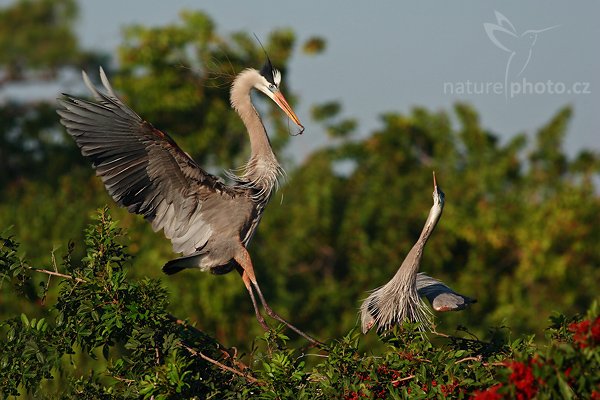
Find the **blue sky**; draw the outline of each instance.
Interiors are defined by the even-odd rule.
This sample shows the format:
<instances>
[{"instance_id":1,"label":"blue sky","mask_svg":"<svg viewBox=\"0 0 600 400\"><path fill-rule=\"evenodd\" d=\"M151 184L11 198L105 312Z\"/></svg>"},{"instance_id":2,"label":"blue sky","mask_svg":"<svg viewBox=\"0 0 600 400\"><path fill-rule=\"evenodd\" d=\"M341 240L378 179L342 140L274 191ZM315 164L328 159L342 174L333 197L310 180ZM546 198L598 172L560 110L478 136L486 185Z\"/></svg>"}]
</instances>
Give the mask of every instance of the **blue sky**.
<instances>
[{"instance_id":1,"label":"blue sky","mask_svg":"<svg viewBox=\"0 0 600 400\"><path fill-rule=\"evenodd\" d=\"M77 28L84 46L114 51L121 40L121 29L125 24L137 23L153 25L175 22L181 9L201 9L213 18L219 31L224 34L241 30L253 32L263 38L276 27L291 27L301 42L315 34L327 39L327 49L322 55L310 57L298 52L291 61L287 81L302 102L296 111L307 127L306 135L295 139L290 149L301 155L328 142L320 127L309 120L310 104L332 100L342 101L345 115L359 119L359 133L365 134L378 127L380 113L391 111L408 113L413 106L424 106L432 110L448 109L458 100L472 103L480 113L484 127L497 133L504 139L521 132L532 134L562 106L570 103L575 111L565 146L570 156L585 148L600 151L600 52L596 41L600 38L600 3L589 1L575 2L553 1L463 1L459 2L425 1L416 2L384 1L373 2L327 1L288 2L269 0L246 2L222 1L204 2L184 0L150 1L82 0L80 4L81 17ZM533 47L525 33L550 27L554 28L538 34ZM484 23L496 25L497 44L484 28ZM508 60L513 52L508 78L505 82ZM506 83L509 94L496 85ZM0 4L5 5L10 1L0 0ZM504 18L499 20L496 11Z\"/></svg>"}]
</instances>

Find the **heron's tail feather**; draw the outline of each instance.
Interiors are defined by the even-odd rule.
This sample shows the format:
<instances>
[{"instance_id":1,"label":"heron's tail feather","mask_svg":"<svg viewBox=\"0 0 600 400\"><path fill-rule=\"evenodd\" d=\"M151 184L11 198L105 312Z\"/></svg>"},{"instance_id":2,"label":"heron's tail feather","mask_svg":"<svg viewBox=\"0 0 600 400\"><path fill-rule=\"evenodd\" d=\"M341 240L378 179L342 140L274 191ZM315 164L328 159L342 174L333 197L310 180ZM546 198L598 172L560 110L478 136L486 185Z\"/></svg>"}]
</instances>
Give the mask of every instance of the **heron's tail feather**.
<instances>
[{"instance_id":1,"label":"heron's tail feather","mask_svg":"<svg viewBox=\"0 0 600 400\"><path fill-rule=\"evenodd\" d=\"M392 280L385 285L372 291L370 295L363 302L360 309L361 325L362 331L366 334L373 326L377 326L377 331L381 333L391 328L393 325L400 324L405 320L413 322L420 322L419 330L432 330L432 314L428 307L422 302L417 292L416 287L410 287L396 286Z\"/></svg>"},{"instance_id":2,"label":"heron's tail feather","mask_svg":"<svg viewBox=\"0 0 600 400\"><path fill-rule=\"evenodd\" d=\"M181 271L188 268L200 268L200 260L203 254L195 253L193 254L168 261L162 268L163 272L168 275L172 275Z\"/></svg>"}]
</instances>

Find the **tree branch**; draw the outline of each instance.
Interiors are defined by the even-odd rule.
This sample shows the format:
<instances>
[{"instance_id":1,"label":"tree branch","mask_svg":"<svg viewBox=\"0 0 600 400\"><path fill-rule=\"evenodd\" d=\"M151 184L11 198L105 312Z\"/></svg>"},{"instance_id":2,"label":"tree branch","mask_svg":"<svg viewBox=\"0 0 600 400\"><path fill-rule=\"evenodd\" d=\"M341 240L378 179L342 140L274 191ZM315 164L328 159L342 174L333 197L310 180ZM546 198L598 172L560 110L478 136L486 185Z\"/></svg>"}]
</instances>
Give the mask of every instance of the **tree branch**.
<instances>
[{"instance_id":1,"label":"tree branch","mask_svg":"<svg viewBox=\"0 0 600 400\"><path fill-rule=\"evenodd\" d=\"M193 355L198 356L203 359L217 366L222 369L242 377L251 383L255 383L260 384L259 380L249 375L230 367L223 364L205 355L201 352L193 349L185 344L180 345Z\"/></svg>"},{"instance_id":2,"label":"tree branch","mask_svg":"<svg viewBox=\"0 0 600 400\"><path fill-rule=\"evenodd\" d=\"M28 269L35 272L39 272L54 276L62 277L63 278L76 281L78 283L83 283L87 281L81 278L75 277L74 277L70 275L59 273L60 272L51 271L43 269L39 269L31 267Z\"/></svg>"},{"instance_id":3,"label":"tree branch","mask_svg":"<svg viewBox=\"0 0 600 400\"><path fill-rule=\"evenodd\" d=\"M409 376L402 378L391 381L392 385L394 383L401 383L401 382L409 380L415 377L415 375L409 375Z\"/></svg>"},{"instance_id":4,"label":"tree branch","mask_svg":"<svg viewBox=\"0 0 600 400\"><path fill-rule=\"evenodd\" d=\"M480 355L478 356L471 356L465 357L459 360L455 361L455 364L461 363L467 361L482 361L482 356Z\"/></svg>"}]
</instances>

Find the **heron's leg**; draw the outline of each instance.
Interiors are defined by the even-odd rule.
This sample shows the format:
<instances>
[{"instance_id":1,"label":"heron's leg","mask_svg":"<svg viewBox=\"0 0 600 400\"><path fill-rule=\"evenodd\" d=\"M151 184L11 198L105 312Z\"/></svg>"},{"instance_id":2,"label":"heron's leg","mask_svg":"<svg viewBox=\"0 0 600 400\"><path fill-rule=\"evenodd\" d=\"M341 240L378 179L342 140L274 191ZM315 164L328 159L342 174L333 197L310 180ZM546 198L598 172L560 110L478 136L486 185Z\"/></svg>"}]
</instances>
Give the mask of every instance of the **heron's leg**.
<instances>
[{"instance_id":1,"label":"heron's leg","mask_svg":"<svg viewBox=\"0 0 600 400\"><path fill-rule=\"evenodd\" d=\"M295 332L314 344L321 345L322 343L313 338L296 327L280 316L273 310L271 308L266 301L261 291L255 276L250 256L245 248L243 246L239 252L239 256L233 257L243 269L243 273L242 277L246 276L250 281L252 285L256 290L260 300L268 315L286 325ZM251 288L247 289L251 294L253 302L255 302ZM258 316L258 311L256 311Z\"/></svg>"},{"instance_id":2,"label":"heron's leg","mask_svg":"<svg viewBox=\"0 0 600 400\"><path fill-rule=\"evenodd\" d=\"M250 281L249 275L241 268L237 269L241 276L247 290L250 296L255 312L256 317L259 323L264 330L267 331L270 329L266 323L266 322L259 310L257 302L253 292L251 280Z\"/></svg>"},{"instance_id":3,"label":"heron's leg","mask_svg":"<svg viewBox=\"0 0 600 400\"><path fill-rule=\"evenodd\" d=\"M259 287L257 282L254 282L253 284L258 294L260 300L268 315L286 325L295 332L303 337L312 343L316 345L323 345L323 344L309 335L305 333L298 328L293 325L277 314L267 303Z\"/></svg>"}]
</instances>

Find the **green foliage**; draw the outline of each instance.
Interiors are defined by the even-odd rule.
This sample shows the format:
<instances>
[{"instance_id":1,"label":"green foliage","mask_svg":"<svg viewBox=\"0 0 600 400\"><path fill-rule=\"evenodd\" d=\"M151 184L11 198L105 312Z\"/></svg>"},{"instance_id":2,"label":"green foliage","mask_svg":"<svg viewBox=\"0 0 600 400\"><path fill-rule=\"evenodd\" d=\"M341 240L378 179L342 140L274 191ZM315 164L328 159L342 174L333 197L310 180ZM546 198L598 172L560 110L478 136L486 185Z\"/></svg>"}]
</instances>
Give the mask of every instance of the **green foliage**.
<instances>
[{"instance_id":1,"label":"green foliage","mask_svg":"<svg viewBox=\"0 0 600 400\"><path fill-rule=\"evenodd\" d=\"M167 293L158 280L148 279L133 282L127 279L126 266L130 257L122 243L122 232L104 208L98 212L97 223L86 230L87 255L78 263L74 263L69 255L63 259L62 271L33 268L15 256L19 246L16 241L7 237L1 238L3 244L0 249L0 275L3 283L28 281L28 275L38 273L60 277L60 291L55 303L43 310L45 317L37 319L29 317L25 314L0 322L0 396L17 395L24 392L49 395L42 389L50 387L48 380L59 379L65 381L56 389L59 394L75 398L82 394L89 398L162 398L181 396L188 398L222 392L232 383L222 380L222 372L191 352L203 352L210 357L222 357L219 344L183 321L178 320L166 311L168 304ZM89 375L85 364L99 358L100 353L104 362L96 363L98 369Z\"/></svg>"},{"instance_id":2,"label":"green foliage","mask_svg":"<svg viewBox=\"0 0 600 400\"><path fill-rule=\"evenodd\" d=\"M301 399L364 398L464 398L471 395L476 398L505 395L514 398L588 397L598 395L600 360L600 319L598 302L591 308L585 318L568 318L563 315L554 315L547 336L550 342L541 346L533 345L533 336L511 340L504 329L491 330L487 340L434 333L427 337L413 324L405 323L380 338L384 347L381 352L360 350L360 335L355 330L315 351L288 346L289 338L279 331L266 332L248 356L250 368L211 338L168 313L168 294L157 279L132 281L126 277L130 257L122 240L123 233L105 208L98 211L97 221L86 230L87 255L78 263L73 262L69 254L64 257L60 272L56 264L53 271L35 268L17 256L18 244L13 238L2 236L0 251L0 276L3 282L22 283L28 274L39 273L60 277L60 292L55 304L45 310L43 318L30 318L25 314L0 322L0 394L4 396L24 394L51 395L49 381L62 380L54 392L66 398L201 398L217 394L221 398ZM88 373L86 363L101 356L103 361ZM311 356L320 361L306 363Z\"/></svg>"},{"instance_id":3,"label":"green foliage","mask_svg":"<svg viewBox=\"0 0 600 400\"><path fill-rule=\"evenodd\" d=\"M496 331L491 332L489 341L436 334L429 338L421 334L414 325L406 324L381 338L386 347L382 354L364 353L359 348L360 334L352 331L340 339L333 341L324 351L325 355L300 353L288 348L284 339L271 337L270 346L275 347L263 361L262 370L257 372L261 379L255 387L247 388L244 394L267 399L330 399L342 397L346 399L373 398L389 399L418 398L424 399L451 398L499 399L501 395L510 398L592 398L599 395L600 317L595 306L588 313L587 319L573 318L568 326L558 327L555 321L549 329L551 340L542 346L534 346L530 336L511 341L505 336L498 336ZM321 360L311 368L306 367L304 360L307 356L322 356ZM560 338L552 332L566 328L566 334ZM582 339L587 344L581 348Z\"/></svg>"},{"instance_id":4,"label":"green foliage","mask_svg":"<svg viewBox=\"0 0 600 400\"><path fill-rule=\"evenodd\" d=\"M304 43L303 47L303 51L307 54L318 54L324 51L326 46L326 43L322 38L318 37L311 37Z\"/></svg>"},{"instance_id":5,"label":"green foliage","mask_svg":"<svg viewBox=\"0 0 600 400\"><path fill-rule=\"evenodd\" d=\"M19 384L27 388L37 388L42 380L52 378L51 371L59 357L57 347L48 331L48 325L43 317L38 320L34 318L29 320L25 314L21 314L20 318L13 318L0 323L1 334L3 341L1 351L0 368L1 366L0 380L2 388L1 395L18 394L17 388Z\"/></svg>"},{"instance_id":6,"label":"green foliage","mask_svg":"<svg viewBox=\"0 0 600 400\"><path fill-rule=\"evenodd\" d=\"M313 106L311 112L314 120L324 122L326 133L333 138L341 138L349 136L356 128L357 124L356 120L349 118L332 121L341 111L341 106L339 102L331 101L322 104Z\"/></svg>"},{"instance_id":7,"label":"green foliage","mask_svg":"<svg viewBox=\"0 0 600 400\"><path fill-rule=\"evenodd\" d=\"M42 68L51 68L54 72L59 67L72 62L77 56L77 39L72 29L77 12L77 8L74 0L20 0L13 6L0 9L0 68L4 70L6 80L22 79L27 67L38 70Z\"/></svg>"},{"instance_id":8,"label":"green foliage","mask_svg":"<svg viewBox=\"0 0 600 400\"><path fill-rule=\"evenodd\" d=\"M26 103L14 102L0 103L0 167L4 172L0 177L0 189L3 193L20 190L19 183L24 184L21 180L34 178L42 182L55 183L60 175L67 169L73 169L82 161L73 143L66 141L66 135L57 131L58 121L56 117L55 105L45 101ZM91 174L86 170L87 175Z\"/></svg>"},{"instance_id":9,"label":"green foliage","mask_svg":"<svg viewBox=\"0 0 600 400\"><path fill-rule=\"evenodd\" d=\"M74 0L20 0L0 8L0 89L11 84L11 89L18 89L22 83L31 85L56 81L61 73L73 67L86 69L106 59L102 54L80 48L74 31L78 8ZM55 183L61 175L83 161L72 141L58 126L55 103L47 98L37 98L27 95L5 98L0 105L0 170L4 171L0 176L0 192L5 196L7 191L20 189L19 185L29 179L50 184Z\"/></svg>"}]
</instances>

